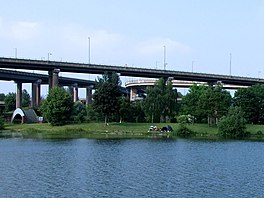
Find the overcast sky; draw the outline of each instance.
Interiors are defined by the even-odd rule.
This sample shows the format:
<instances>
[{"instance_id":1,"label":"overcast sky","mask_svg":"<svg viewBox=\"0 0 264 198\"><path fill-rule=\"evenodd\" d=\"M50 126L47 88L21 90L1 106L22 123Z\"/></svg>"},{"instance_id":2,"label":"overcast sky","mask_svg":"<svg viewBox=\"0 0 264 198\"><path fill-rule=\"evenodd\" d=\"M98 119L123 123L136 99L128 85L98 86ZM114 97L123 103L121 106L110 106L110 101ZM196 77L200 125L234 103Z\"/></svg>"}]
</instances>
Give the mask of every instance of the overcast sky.
<instances>
[{"instance_id":1,"label":"overcast sky","mask_svg":"<svg viewBox=\"0 0 264 198\"><path fill-rule=\"evenodd\" d=\"M59 0L0 0L0 57L15 57L16 49L18 58L41 59L47 59L48 53L52 53L49 59L60 61L88 62L88 37L91 37L91 62L98 64L125 65L136 67L154 68L163 69L164 46L166 46L166 54L167 70L192 71L192 61L194 72L225 74L230 74L230 53L232 54L231 75L258 77L264 78L264 0L159 0ZM16 91L14 85L0 81L1 86L0 92Z\"/></svg>"}]
</instances>

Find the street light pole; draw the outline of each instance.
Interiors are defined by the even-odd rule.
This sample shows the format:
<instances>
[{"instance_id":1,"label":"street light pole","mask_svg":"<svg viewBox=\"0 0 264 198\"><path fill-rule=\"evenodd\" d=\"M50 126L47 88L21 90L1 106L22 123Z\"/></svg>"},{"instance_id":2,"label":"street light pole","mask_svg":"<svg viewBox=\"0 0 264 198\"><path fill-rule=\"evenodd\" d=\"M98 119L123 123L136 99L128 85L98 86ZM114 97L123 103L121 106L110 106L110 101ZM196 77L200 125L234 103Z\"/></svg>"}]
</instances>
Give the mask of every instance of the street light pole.
<instances>
[{"instance_id":1,"label":"street light pole","mask_svg":"<svg viewBox=\"0 0 264 198\"><path fill-rule=\"evenodd\" d=\"M91 39L92 38L88 37L88 51L89 49L88 56L88 62L90 65L91 61Z\"/></svg>"},{"instance_id":2,"label":"street light pole","mask_svg":"<svg viewBox=\"0 0 264 198\"><path fill-rule=\"evenodd\" d=\"M48 62L51 54L52 56L52 53L48 53Z\"/></svg>"},{"instance_id":3,"label":"street light pole","mask_svg":"<svg viewBox=\"0 0 264 198\"><path fill-rule=\"evenodd\" d=\"M164 70L166 70L166 46L162 46L164 47Z\"/></svg>"},{"instance_id":4,"label":"street light pole","mask_svg":"<svg viewBox=\"0 0 264 198\"><path fill-rule=\"evenodd\" d=\"M193 73L193 69L194 63L196 61L192 61L192 71Z\"/></svg>"},{"instance_id":5,"label":"street light pole","mask_svg":"<svg viewBox=\"0 0 264 198\"><path fill-rule=\"evenodd\" d=\"M229 71L231 77L231 72L232 60L232 54L230 52L230 66Z\"/></svg>"}]
</instances>

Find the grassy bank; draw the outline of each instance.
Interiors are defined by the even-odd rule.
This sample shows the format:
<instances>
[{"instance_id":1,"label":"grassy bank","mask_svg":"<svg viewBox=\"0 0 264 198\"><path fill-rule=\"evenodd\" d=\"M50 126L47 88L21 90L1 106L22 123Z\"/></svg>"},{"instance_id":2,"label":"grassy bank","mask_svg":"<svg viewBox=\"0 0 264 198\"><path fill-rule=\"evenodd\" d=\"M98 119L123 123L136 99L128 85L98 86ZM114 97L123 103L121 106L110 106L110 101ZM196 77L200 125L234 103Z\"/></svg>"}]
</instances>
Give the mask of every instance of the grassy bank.
<instances>
[{"instance_id":1,"label":"grassy bank","mask_svg":"<svg viewBox=\"0 0 264 198\"><path fill-rule=\"evenodd\" d=\"M175 137L176 133L148 133L149 125L155 125L159 127L166 126L166 124L162 124L158 123L157 124L143 123L111 123L107 126L104 125L104 123L94 123L74 124L62 126L52 126L46 123L41 124L30 124L6 125L4 132L7 134L18 134L23 137L42 138L146 138L156 136L166 136ZM212 139L219 138L218 131L216 127L209 127L205 124L195 124L193 125L188 125L188 128L195 132L194 138ZM246 130L252 134L251 139L264 139L264 125L248 125ZM175 123L169 125L177 132L179 125Z\"/></svg>"}]
</instances>

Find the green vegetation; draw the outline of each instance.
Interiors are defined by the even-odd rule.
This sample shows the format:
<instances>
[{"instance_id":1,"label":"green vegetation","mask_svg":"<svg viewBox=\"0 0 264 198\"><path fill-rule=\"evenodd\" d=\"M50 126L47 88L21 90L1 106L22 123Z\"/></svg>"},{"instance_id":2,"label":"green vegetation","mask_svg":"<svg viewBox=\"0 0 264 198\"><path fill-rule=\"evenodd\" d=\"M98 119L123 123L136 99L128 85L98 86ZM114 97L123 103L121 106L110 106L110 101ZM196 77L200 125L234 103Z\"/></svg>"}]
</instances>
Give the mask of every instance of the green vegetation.
<instances>
[{"instance_id":1,"label":"green vegetation","mask_svg":"<svg viewBox=\"0 0 264 198\"><path fill-rule=\"evenodd\" d=\"M50 124L54 126L59 125L63 125L71 120L73 105L73 103L71 95L64 89L59 87L55 87L50 90L48 95L46 99L42 104L40 108L42 112L44 117Z\"/></svg>"},{"instance_id":2,"label":"green vegetation","mask_svg":"<svg viewBox=\"0 0 264 198\"><path fill-rule=\"evenodd\" d=\"M119 76L115 73L110 73L106 72L103 76L96 81L96 88L95 92L93 96L94 101L93 102L93 106L96 112L103 114L105 118L105 124L109 123L108 122L108 119L111 114L115 114L119 112L120 108L120 101L119 97L121 96L121 91L120 93L119 87L121 83Z\"/></svg>"},{"instance_id":3,"label":"green vegetation","mask_svg":"<svg viewBox=\"0 0 264 198\"><path fill-rule=\"evenodd\" d=\"M166 133L148 132L150 124L148 123L111 123L106 126L103 122L99 123L91 123L73 124L61 126L53 126L47 123L41 124L34 124L12 125L6 125L4 132L19 133L20 136L27 138L90 138L94 139L101 138L156 138L160 137L173 138L184 137L177 134L181 126L177 123L170 124L175 132L170 133ZM195 133L191 136L186 136L194 139L222 139L222 137L219 133L217 127L211 127L209 128L207 124L187 124L186 127ZM264 131L264 125L247 125L247 132L251 134L250 136L246 137L246 139L259 140L264 140L264 135L260 133ZM152 124L161 127L166 124L154 123Z\"/></svg>"},{"instance_id":4,"label":"green vegetation","mask_svg":"<svg viewBox=\"0 0 264 198\"><path fill-rule=\"evenodd\" d=\"M7 112L14 111L16 107L16 94L14 93L8 93L5 97L5 111Z\"/></svg>"},{"instance_id":5,"label":"green vegetation","mask_svg":"<svg viewBox=\"0 0 264 198\"><path fill-rule=\"evenodd\" d=\"M0 116L0 131L4 129L5 129L4 122L4 121L1 115Z\"/></svg>"},{"instance_id":6,"label":"green vegetation","mask_svg":"<svg viewBox=\"0 0 264 198\"><path fill-rule=\"evenodd\" d=\"M178 117L177 120L179 124L178 130L176 131L176 135L182 137L189 137L195 135L195 134L191 129L187 127L189 117L186 115L182 115Z\"/></svg>"},{"instance_id":7,"label":"green vegetation","mask_svg":"<svg viewBox=\"0 0 264 198\"><path fill-rule=\"evenodd\" d=\"M12 131L25 133L28 132L36 134L56 134L57 137L62 134L82 136L106 136L125 137L129 136L134 137L146 137L157 135L176 137L209 138L255 138L262 139L264 135L264 127L249 124L264 124L264 85L257 85L244 89L239 89L232 98L229 92L223 89L222 84L210 85L193 85L185 96L178 94L176 89L173 88L171 80L161 78L152 87L147 87L146 92L143 94L141 90L137 93L143 95L143 100L130 102L126 95L122 95L120 88L121 82L119 76L115 73L106 73L100 78L98 78L92 104L87 106L79 102L73 104L71 95L63 89L56 87L50 91L46 100L44 100L40 109L43 114L45 120L52 124L34 125L18 125L18 129L14 124L6 127L8 131ZM150 125L162 127L169 125L160 123L170 123L174 130L174 133L162 133L158 131L151 133L147 132ZM10 93L5 97L6 109L10 111L14 110L15 102L15 93ZM27 92L23 91L24 106L29 104L29 96ZM177 97L181 97L180 102L177 102Z\"/></svg>"},{"instance_id":8,"label":"green vegetation","mask_svg":"<svg viewBox=\"0 0 264 198\"><path fill-rule=\"evenodd\" d=\"M246 121L244 117L244 112L243 112L241 107L231 107L227 116L224 116L220 119L219 126L218 126L220 134L225 137L244 137L247 135L246 130Z\"/></svg>"},{"instance_id":9,"label":"green vegetation","mask_svg":"<svg viewBox=\"0 0 264 198\"><path fill-rule=\"evenodd\" d=\"M152 122L166 122L166 119L170 121L176 116L177 112L176 113L177 107L177 92L174 91L173 88L171 80L167 80L167 82L164 78L160 78L155 84L153 87L148 87L147 90L147 96L143 102L143 107L146 117L147 121Z\"/></svg>"}]
</instances>

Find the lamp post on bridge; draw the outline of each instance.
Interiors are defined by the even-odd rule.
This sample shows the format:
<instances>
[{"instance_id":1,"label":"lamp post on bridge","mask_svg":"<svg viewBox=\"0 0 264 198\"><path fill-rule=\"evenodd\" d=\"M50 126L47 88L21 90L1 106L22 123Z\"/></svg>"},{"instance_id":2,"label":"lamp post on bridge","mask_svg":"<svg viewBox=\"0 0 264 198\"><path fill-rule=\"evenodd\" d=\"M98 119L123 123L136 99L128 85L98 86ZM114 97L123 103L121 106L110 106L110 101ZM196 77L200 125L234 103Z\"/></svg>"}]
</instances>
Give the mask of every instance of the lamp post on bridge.
<instances>
[{"instance_id":1,"label":"lamp post on bridge","mask_svg":"<svg viewBox=\"0 0 264 198\"><path fill-rule=\"evenodd\" d=\"M88 56L88 62L90 65L91 61L91 39L92 38L88 37L88 51L89 49Z\"/></svg>"},{"instance_id":2,"label":"lamp post on bridge","mask_svg":"<svg viewBox=\"0 0 264 198\"><path fill-rule=\"evenodd\" d=\"M164 50L164 70L166 70L166 64L167 66L166 59L166 46L165 45L163 46Z\"/></svg>"},{"instance_id":3,"label":"lamp post on bridge","mask_svg":"<svg viewBox=\"0 0 264 198\"><path fill-rule=\"evenodd\" d=\"M51 54L52 56L52 53L48 53L48 62Z\"/></svg>"}]
</instances>

